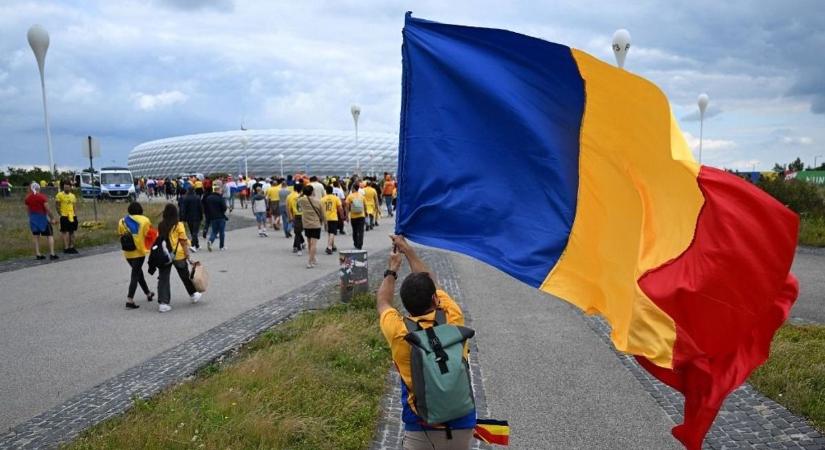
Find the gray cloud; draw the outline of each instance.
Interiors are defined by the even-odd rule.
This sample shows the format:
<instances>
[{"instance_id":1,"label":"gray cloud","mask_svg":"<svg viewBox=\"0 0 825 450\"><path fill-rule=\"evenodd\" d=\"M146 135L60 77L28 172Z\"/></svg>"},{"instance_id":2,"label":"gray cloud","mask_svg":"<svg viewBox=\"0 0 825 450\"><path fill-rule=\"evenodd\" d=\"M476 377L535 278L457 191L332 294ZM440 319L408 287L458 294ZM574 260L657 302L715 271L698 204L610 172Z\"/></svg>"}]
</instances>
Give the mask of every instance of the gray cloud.
<instances>
[{"instance_id":1,"label":"gray cloud","mask_svg":"<svg viewBox=\"0 0 825 450\"><path fill-rule=\"evenodd\" d=\"M217 11L226 12L230 12L234 10L234 0L154 0L159 4L176 9L189 11L194 10L212 9Z\"/></svg>"},{"instance_id":2,"label":"gray cloud","mask_svg":"<svg viewBox=\"0 0 825 450\"><path fill-rule=\"evenodd\" d=\"M719 108L712 105L709 105L704 115L705 119L708 119L720 115L723 111ZM697 110L693 112L684 116L679 119L685 122L698 122L700 119L700 113L697 106Z\"/></svg>"}]
</instances>

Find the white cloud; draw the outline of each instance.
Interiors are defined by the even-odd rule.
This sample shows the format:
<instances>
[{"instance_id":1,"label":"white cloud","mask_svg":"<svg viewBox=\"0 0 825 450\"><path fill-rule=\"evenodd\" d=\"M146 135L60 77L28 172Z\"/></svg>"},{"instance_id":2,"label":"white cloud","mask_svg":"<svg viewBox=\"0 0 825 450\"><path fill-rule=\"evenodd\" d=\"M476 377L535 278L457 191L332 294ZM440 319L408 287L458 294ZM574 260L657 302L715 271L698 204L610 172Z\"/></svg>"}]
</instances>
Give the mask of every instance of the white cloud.
<instances>
[{"instance_id":1,"label":"white cloud","mask_svg":"<svg viewBox=\"0 0 825 450\"><path fill-rule=\"evenodd\" d=\"M187 95L177 90L171 91L164 91L157 94L145 94L140 92L133 94L132 98L136 107L137 108L144 111L150 111L172 105L185 102L189 99Z\"/></svg>"},{"instance_id":2,"label":"white cloud","mask_svg":"<svg viewBox=\"0 0 825 450\"><path fill-rule=\"evenodd\" d=\"M727 168L748 171L758 170L761 163L761 161L756 159L749 160L740 160L734 161L729 164Z\"/></svg>"},{"instance_id":3,"label":"white cloud","mask_svg":"<svg viewBox=\"0 0 825 450\"><path fill-rule=\"evenodd\" d=\"M703 152L708 150L712 151L733 149L737 146L736 142L732 140L703 138L702 146ZM697 152L699 148L699 138L688 132L682 132L690 148Z\"/></svg>"},{"instance_id":4,"label":"white cloud","mask_svg":"<svg viewBox=\"0 0 825 450\"><path fill-rule=\"evenodd\" d=\"M799 145L809 145L813 143L813 139L807 136L797 137L786 136L782 138L782 142L786 144Z\"/></svg>"}]
</instances>

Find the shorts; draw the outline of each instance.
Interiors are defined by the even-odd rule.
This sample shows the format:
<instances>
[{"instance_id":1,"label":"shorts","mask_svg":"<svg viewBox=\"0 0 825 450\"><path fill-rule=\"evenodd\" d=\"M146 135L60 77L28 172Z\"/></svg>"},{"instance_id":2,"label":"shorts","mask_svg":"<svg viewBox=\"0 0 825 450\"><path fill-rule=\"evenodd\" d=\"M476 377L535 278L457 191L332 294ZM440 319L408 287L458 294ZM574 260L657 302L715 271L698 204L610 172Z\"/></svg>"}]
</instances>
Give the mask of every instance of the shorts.
<instances>
[{"instance_id":1,"label":"shorts","mask_svg":"<svg viewBox=\"0 0 825 450\"><path fill-rule=\"evenodd\" d=\"M308 239L312 238L317 240L320 239L321 235L321 229L319 228L314 228L306 229L305 227L304 231L305 235Z\"/></svg>"},{"instance_id":2,"label":"shorts","mask_svg":"<svg viewBox=\"0 0 825 450\"><path fill-rule=\"evenodd\" d=\"M60 216L60 233L72 233L76 231L78 227L78 223L76 215L74 218L74 221L69 221L68 216Z\"/></svg>"},{"instance_id":3,"label":"shorts","mask_svg":"<svg viewBox=\"0 0 825 450\"><path fill-rule=\"evenodd\" d=\"M328 233L333 234L337 234L338 230L342 228L339 221L328 220L327 223L327 229Z\"/></svg>"},{"instance_id":4,"label":"shorts","mask_svg":"<svg viewBox=\"0 0 825 450\"><path fill-rule=\"evenodd\" d=\"M256 221L259 223L264 223L266 220L266 213L264 212L255 212Z\"/></svg>"},{"instance_id":5,"label":"shorts","mask_svg":"<svg viewBox=\"0 0 825 450\"><path fill-rule=\"evenodd\" d=\"M279 201L270 201L269 206L270 206L269 211L272 216L276 216L280 215Z\"/></svg>"},{"instance_id":6,"label":"shorts","mask_svg":"<svg viewBox=\"0 0 825 450\"><path fill-rule=\"evenodd\" d=\"M46 214L32 213L29 216L30 228L32 235L39 236L52 236L53 234L52 227L50 223Z\"/></svg>"}]
</instances>

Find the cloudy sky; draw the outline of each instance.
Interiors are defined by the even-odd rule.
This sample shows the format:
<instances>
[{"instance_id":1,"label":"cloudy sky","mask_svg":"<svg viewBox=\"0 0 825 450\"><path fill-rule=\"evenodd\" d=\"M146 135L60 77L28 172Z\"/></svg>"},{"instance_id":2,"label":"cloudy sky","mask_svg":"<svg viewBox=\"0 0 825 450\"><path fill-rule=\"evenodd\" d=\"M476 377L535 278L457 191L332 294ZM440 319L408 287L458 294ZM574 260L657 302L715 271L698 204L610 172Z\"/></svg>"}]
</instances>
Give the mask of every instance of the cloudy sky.
<instances>
[{"instance_id":1,"label":"cloudy sky","mask_svg":"<svg viewBox=\"0 0 825 450\"><path fill-rule=\"evenodd\" d=\"M229 0L59 1L3 0L0 4L0 165L48 165L39 80L35 60L26 40L26 30L35 22L49 29L51 42L46 63L46 81L56 164L62 167L82 166L81 141L87 135L98 136L102 144L101 163L125 163L129 151L139 142L182 134L237 129L243 121L247 128L304 128L351 129L350 104L362 105L361 130L398 132L401 67L400 49L404 12L411 9L415 16L448 23L504 28L579 48L613 63L610 39L615 28L628 28L634 40L625 68L654 81L666 92L690 144L698 147L699 127L696 96L707 91L712 102L705 123L704 163L722 167L770 169L774 162L787 162L799 156L808 164L825 152L825 7L818 1L616 1L612 2L488 1L297 1Z\"/></svg>"}]
</instances>

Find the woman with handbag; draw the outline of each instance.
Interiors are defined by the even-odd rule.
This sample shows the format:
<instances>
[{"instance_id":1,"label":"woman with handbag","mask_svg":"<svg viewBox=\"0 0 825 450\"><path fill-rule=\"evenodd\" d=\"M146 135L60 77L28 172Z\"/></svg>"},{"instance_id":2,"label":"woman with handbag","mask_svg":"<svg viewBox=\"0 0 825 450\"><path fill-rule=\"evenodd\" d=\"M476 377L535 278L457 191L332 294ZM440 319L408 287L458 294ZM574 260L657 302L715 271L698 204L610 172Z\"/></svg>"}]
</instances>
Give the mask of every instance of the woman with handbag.
<instances>
[{"instance_id":1,"label":"woman with handbag","mask_svg":"<svg viewBox=\"0 0 825 450\"><path fill-rule=\"evenodd\" d=\"M189 276L188 265L189 255L189 243L184 225L179 219L178 208L173 204L169 203L165 207L162 214L162 219L158 226L158 236L165 238L165 242L160 245L168 245L168 249L172 255L172 264L158 266L158 299L159 313L171 311L170 300L171 296L170 287L170 275L173 265L176 270L193 303L197 303L203 294L197 292Z\"/></svg>"},{"instance_id":2,"label":"woman with handbag","mask_svg":"<svg viewBox=\"0 0 825 450\"><path fill-rule=\"evenodd\" d=\"M124 256L131 269L131 276L127 296L126 309L136 309L140 307L134 301L134 295L139 284L146 297L147 301L152 303L155 293L150 291L144 277L143 266L147 253L146 242L146 237L151 227L151 221L143 215L143 210L141 204L137 202L131 202L127 209L128 214L118 223L118 231Z\"/></svg>"},{"instance_id":3,"label":"woman with handbag","mask_svg":"<svg viewBox=\"0 0 825 450\"><path fill-rule=\"evenodd\" d=\"M297 200L298 207L302 212L301 220L303 230L308 241L308 258L307 269L317 266L316 253L317 241L320 239L322 226L327 222L325 216L321 211L322 206L318 199L313 196L314 187L310 184L308 184L303 187L302 195Z\"/></svg>"}]
</instances>

